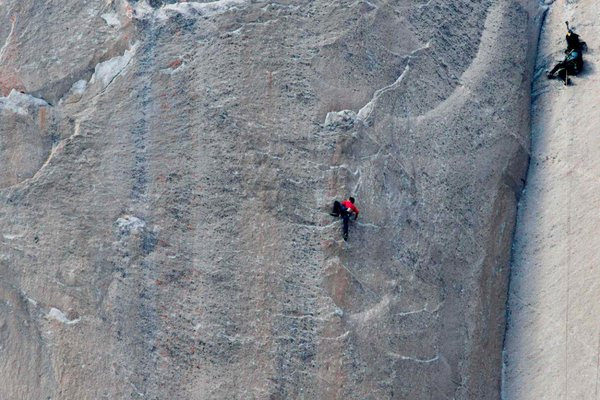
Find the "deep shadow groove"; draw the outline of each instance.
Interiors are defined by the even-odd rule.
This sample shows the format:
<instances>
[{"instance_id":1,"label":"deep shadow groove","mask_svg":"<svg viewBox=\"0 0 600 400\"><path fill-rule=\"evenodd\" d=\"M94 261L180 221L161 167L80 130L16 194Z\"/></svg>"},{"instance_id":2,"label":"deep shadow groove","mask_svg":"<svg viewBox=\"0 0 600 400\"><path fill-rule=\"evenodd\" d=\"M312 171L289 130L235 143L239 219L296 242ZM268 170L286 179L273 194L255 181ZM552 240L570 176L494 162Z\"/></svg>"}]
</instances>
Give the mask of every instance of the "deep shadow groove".
<instances>
[{"instance_id":1,"label":"deep shadow groove","mask_svg":"<svg viewBox=\"0 0 600 400\"><path fill-rule=\"evenodd\" d=\"M511 247L510 264L510 268L507 287L507 291L505 307L505 327L502 342L502 365L500 395L501 399L504 400L504 387L506 360L505 352L507 335L511 321L510 298L511 287L513 283L514 246L517 231L519 211L523 195L527 188L528 179L531 160L533 140L532 141L533 105L537 98L534 94L534 84L539 77L536 77L538 68L537 61L540 50L541 34L544 27L549 8L547 5L541 14L539 26L537 32L537 39L535 49L535 61L531 73L532 78L530 88L531 95L529 112L530 116L529 125L529 148L527 151L528 157L526 170L522 188L517 197L517 208L515 216L516 220L512 231L513 244Z\"/></svg>"}]
</instances>

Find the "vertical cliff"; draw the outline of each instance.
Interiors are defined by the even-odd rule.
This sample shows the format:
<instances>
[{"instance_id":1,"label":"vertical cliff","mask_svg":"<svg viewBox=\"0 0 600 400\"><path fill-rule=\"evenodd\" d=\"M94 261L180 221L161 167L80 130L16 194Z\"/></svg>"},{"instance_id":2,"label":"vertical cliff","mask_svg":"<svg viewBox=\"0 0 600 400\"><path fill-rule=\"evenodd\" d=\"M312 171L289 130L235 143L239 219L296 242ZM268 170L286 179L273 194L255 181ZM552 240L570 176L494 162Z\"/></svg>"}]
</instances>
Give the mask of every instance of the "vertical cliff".
<instances>
[{"instance_id":1,"label":"vertical cliff","mask_svg":"<svg viewBox=\"0 0 600 400\"><path fill-rule=\"evenodd\" d=\"M505 373L504 398L508 400L597 398L600 374L600 355L599 304L595 301L599 290L597 212L598 175L600 170L596 149L600 147L598 135L598 43L600 10L596 2L587 0L575 1L560 0L549 7L541 38L534 87L531 164L525 192L520 207L514 250L513 272L509 305L511 322L507 334L505 353ZM564 23L567 19L589 46L584 53L584 68L581 74L571 78L572 84L565 87L561 82L547 79L544 72L564 57L566 28Z\"/></svg>"},{"instance_id":2,"label":"vertical cliff","mask_svg":"<svg viewBox=\"0 0 600 400\"><path fill-rule=\"evenodd\" d=\"M402 0L324 1L54 1L5 0L0 2L0 159L5 167L0 176L0 398L94 399L98 398L193 399L498 399L508 266L516 205L528 159L531 73L539 23L537 1ZM354 194L361 212L347 243L341 241L339 222L327 215L333 199Z\"/></svg>"}]
</instances>

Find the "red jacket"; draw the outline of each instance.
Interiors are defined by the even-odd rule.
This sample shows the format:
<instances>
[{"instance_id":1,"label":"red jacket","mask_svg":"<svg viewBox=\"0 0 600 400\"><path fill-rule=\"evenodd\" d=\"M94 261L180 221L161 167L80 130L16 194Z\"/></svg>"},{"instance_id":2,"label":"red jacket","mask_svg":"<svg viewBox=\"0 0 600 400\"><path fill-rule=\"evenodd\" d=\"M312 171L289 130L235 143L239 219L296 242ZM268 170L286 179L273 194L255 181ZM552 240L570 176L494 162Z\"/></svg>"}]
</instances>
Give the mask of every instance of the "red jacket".
<instances>
[{"instance_id":1,"label":"red jacket","mask_svg":"<svg viewBox=\"0 0 600 400\"><path fill-rule=\"evenodd\" d=\"M359 212L358 208L351 202L348 200L344 200L346 201L341 202L341 205L351 210L358 216Z\"/></svg>"}]
</instances>

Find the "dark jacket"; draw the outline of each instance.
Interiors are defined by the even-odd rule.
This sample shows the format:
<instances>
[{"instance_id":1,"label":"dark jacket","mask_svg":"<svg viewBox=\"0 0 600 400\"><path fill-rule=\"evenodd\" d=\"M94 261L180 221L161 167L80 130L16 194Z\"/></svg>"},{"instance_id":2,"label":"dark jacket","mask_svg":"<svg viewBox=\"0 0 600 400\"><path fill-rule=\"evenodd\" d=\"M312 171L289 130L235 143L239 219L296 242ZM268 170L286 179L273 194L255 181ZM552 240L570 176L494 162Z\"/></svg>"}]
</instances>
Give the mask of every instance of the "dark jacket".
<instances>
[{"instance_id":1,"label":"dark jacket","mask_svg":"<svg viewBox=\"0 0 600 400\"><path fill-rule=\"evenodd\" d=\"M569 53L570 51L575 50L580 51L584 49L585 44L586 43L581 40L579 35L570 30L569 30L566 36L567 46L567 50L566 48L565 53Z\"/></svg>"}]
</instances>

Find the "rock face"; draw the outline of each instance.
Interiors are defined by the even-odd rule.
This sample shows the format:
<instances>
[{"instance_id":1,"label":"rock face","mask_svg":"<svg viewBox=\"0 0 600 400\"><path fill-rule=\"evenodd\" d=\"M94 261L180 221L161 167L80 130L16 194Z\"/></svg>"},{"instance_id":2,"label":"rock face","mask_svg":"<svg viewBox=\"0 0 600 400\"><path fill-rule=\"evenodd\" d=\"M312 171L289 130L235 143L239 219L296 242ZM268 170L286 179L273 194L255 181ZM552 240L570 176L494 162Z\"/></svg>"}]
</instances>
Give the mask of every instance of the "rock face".
<instances>
[{"instance_id":1,"label":"rock face","mask_svg":"<svg viewBox=\"0 0 600 400\"><path fill-rule=\"evenodd\" d=\"M0 0L0 159L0 380L0 399L442 399L499 399L508 264L516 205L528 161L530 80L540 18L536 0L263 1L247 0L193 1L64 1ZM327 214L333 199L354 194L362 214L351 226L349 242L340 241L340 223Z\"/></svg>"},{"instance_id":2,"label":"rock face","mask_svg":"<svg viewBox=\"0 0 600 400\"><path fill-rule=\"evenodd\" d=\"M600 34L600 11L595 1L568 2L556 1L549 10L541 39L534 93L531 166L520 210L514 250L514 264L509 306L511 322L507 334L505 353L506 357L504 394L506 400L547 399L581 399L598 398L599 371L600 306L597 299L600 287L598 264L598 225L597 194L600 187L598 176L600 168L596 151L600 149L598 103L599 82L594 78L598 70L598 38ZM582 74L572 78L573 84L565 88L560 82L547 80L543 71L564 57L566 27L564 20L568 20L590 47L584 54L585 65Z\"/></svg>"}]
</instances>

